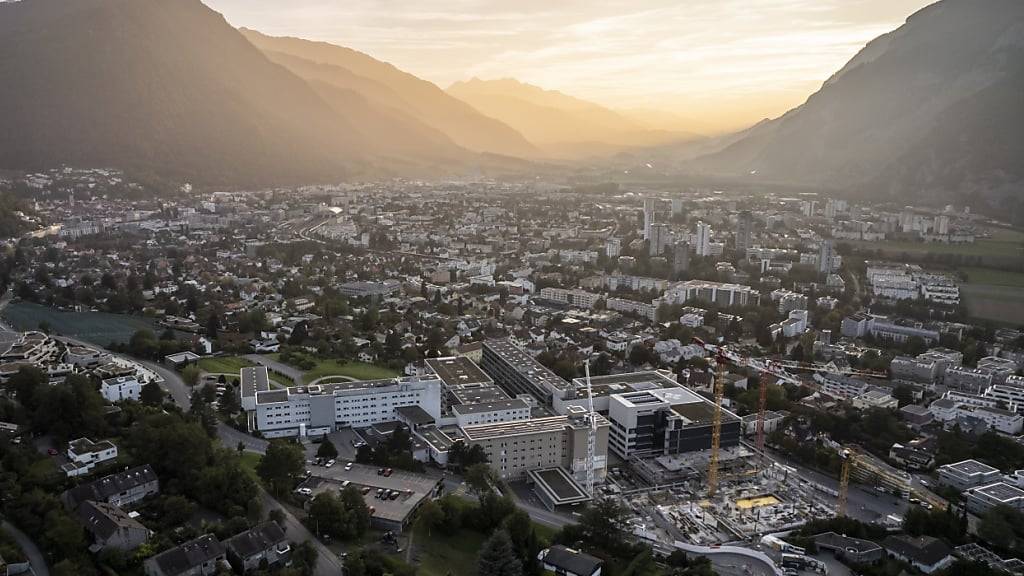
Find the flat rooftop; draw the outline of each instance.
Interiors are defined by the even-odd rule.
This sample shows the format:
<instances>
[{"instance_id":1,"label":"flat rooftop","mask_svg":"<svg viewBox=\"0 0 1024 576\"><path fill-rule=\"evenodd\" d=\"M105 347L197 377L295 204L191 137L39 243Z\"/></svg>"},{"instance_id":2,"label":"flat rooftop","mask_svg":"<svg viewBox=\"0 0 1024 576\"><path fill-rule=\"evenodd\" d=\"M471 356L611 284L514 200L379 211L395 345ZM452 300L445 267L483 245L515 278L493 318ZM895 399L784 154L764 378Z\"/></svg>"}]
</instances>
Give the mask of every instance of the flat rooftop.
<instances>
[{"instance_id":1,"label":"flat rooftop","mask_svg":"<svg viewBox=\"0 0 1024 576\"><path fill-rule=\"evenodd\" d=\"M715 408L713 404L709 402L677 404L672 406L672 410L690 423L700 425L713 423ZM734 414L723 408L722 411L722 422L729 422L739 419Z\"/></svg>"},{"instance_id":2,"label":"flat rooftop","mask_svg":"<svg viewBox=\"0 0 1024 576\"><path fill-rule=\"evenodd\" d=\"M491 340L485 343L485 350L489 350L495 354L522 376L540 388L555 390L567 390L573 385L566 381L549 370L538 362L524 350L514 345L507 339Z\"/></svg>"},{"instance_id":3,"label":"flat rooftop","mask_svg":"<svg viewBox=\"0 0 1024 576\"><path fill-rule=\"evenodd\" d=\"M255 366L240 369L240 375L241 397L255 397L257 392L262 392L270 389L270 382L268 370L267 366Z\"/></svg>"},{"instance_id":4,"label":"flat rooftop","mask_svg":"<svg viewBox=\"0 0 1024 576\"><path fill-rule=\"evenodd\" d=\"M455 440L449 436L443 431L433 426L427 426L423 427L418 427L415 433L417 435L432 448L440 452L446 452L454 444Z\"/></svg>"},{"instance_id":5,"label":"flat rooftop","mask_svg":"<svg viewBox=\"0 0 1024 576\"><path fill-rule=\"evenodd\" d=\"M458 357L434 358L425 360L426 365L439 377L446 386L459 386L468 384L491 383L492 379L473 362L468 357Z\"/></svg>"},{"instance_id":6,"label":"flat rooftop","mask_svg":"<svg viewBox=\"0 0 1024 576\"><path fill-rule=\"evenodd\" d=\"M528 409L529 405L521 399L509 399L493 402L488 402L456 405L452 407L453 412L460 414L474 414L510 410L519 410Z\"/></svg>"},{"instance_id":7,"label":"flat rooftop","mask_svg":"<svg viewBox=\"0 0 1024 576\"><path fill-rule=\"evenodd\" d=\"M535 483L536 487L546 493L555 505L565 505L581 503L591 499L587 494L572 478L566 471L559 467L553 467L529 471L528 475Z\"/></svg>"},{"instance_id":8,"label":"flat rooftop","mask_svg":"<svg viewBox=\"0 0 1024 576\"><path fill-rule=\"evenodd\" d=\"M447 386L446 391L451 404L471 404L493 402L509 399L508 394L496 384L492 383L472 383L456 386Z\"/></svg>"},{"instance_id":9,"label":"flat rooftop","mask_svg":"<svg viewBox=\"0 0 1024 576\"><path fill-rule=\"evenodd\" d=\"M273 390L262 392L257 392L257 404L265 404L287 401L289 395L333 395L347 391L368 390L397 386L403 384L416 384L424 382L439 382L439 380L429 377L421 377L413 376L410 377L363 381L341 382L334 382L325 384L306 386L297 386L289 387L285 390Z\"/></svg>"},{"instance_id":10,"label":"flat rooftop","mask_svg":"<svg viewBox=\"0 0 1024 576\"><path fill-rule=\"evenodd\" d=\"M973 489L974 493L983 495L999 502L1009 502L1017 499L1024 498L1024 490L1002 482L998 482L993 484Z\"/></svg>"},{"instance_id":11,"label":"flat rooftop","mask_svg":"<svg viewBox=\"0 0 1024 576\"><path fill-rule=\"evenodd\" d=\"M976 460L971 459L945 465L939 468L949 470L961 475L970 476L982 474L987 474L998 473L1000 470Z\"/></svg>"},{"instance_id":12,"label":"flat rooftop","mask_svg":"<svg viewBox=\"0 0 1024 576\"><path fill-rule=\"evenodd\" d=\"M621 393L679 387L678 383L658 371L642 371L630 373L591 377L591 388L595 397ZM573 379L578 397L586 397L586 377Z\"/></svg>"}]
</instances>

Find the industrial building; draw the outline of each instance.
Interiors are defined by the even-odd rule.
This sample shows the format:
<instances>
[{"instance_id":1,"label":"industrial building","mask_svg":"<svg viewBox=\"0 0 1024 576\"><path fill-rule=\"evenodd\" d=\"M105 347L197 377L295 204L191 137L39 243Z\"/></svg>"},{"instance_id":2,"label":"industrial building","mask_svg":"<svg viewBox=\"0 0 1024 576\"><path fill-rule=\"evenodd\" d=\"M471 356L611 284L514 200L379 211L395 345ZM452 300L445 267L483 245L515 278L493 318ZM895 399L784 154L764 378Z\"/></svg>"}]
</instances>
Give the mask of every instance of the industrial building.
<instances>
[{"instance_id":1,"label":"industrial building","mask_svg":"<svg viewBox=\"0 0 1024 576\"><path fill-rule=\"evenodd\" d=\"M940 466L937 471L939 479L942 484L952 487L962 492L975 487L994 483L1002 476L1000 470L976 460L971 459Z\"/></svg>"},{"instance_id":2,"label":"industrial building","mask_svg":"<svg viewBox=\"0 0 1024 576\"><path fill-rule=\"evenodd\" d=\"M737 284L731 284L701 280L691 280L674 285L668 289L663 297L663 301L669 304L683 304L692 300L718 304L723 307L757 305L760 301L760 292L750 287Z\"/></svg>"}]
</instances>

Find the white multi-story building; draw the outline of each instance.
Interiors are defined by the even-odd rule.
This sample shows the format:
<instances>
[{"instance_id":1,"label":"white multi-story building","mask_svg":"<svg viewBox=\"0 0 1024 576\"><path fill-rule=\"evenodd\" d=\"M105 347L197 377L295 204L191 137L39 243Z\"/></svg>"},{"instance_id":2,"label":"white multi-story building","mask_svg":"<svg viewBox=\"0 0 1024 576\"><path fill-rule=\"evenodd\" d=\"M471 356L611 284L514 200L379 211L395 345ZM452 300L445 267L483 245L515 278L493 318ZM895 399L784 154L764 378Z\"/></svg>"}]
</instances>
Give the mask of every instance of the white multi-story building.
<instances>
[{"instance_id":1,"label":"white multi-story building","mask_svg":"<svg viewBox=\"0 0 1024 576\"><path fill-rule=\"evenodd\" d=\"M712 255L711 245L711 236L712 232L710 224L706 224L702 221L699 221L697 225L697 230L694 244L697 256L707 257Z\"/></svg>"},{"instance_id":2,"label":"white multi-story building","mask_svg":"<svg viewBox=\"0 0 1024 576\"><path fill-rule=\"evenodd\" d=\"M609 298L606 302L606 306L608 310L623 312L639 315L652 321L656 319L656 307L651 304L626 299L614 298Z\"/></svg>"},{"instance_id":3,"label":"white multi-story building","mask_svg":"<svg viewBox=\"0 0 1024 576\"><path fill-rule=\"evenodd\" d=\"M952 366L946 369L943 379L943 384L949 388L974 393L979 394L993 384L993 375L988 371L982 369L959 366Z\"/></svg>"},{"instance_id":4,"label":"white multi-story building","mask_svg":"<svg viewBox=\"0 0 1024 576\"><path fill-rule=\"evenodd\" d=\"M130 400L139 401L142 387L142 385L135 376L122 376L105 379L101 382L100 393L107 401L112 403L124 400Z\"/></svg>"},{"instance_id":5,"label":"white multi-story building","mask_svg":"<svg viewBox=\"0 0 1024 576\"><path fill-rule=\"evenodd\" d=\"M607 239L605 245L605 250L607 258L616 258L621 255L621 239L613 237Z\"/></svg>"},{"instance_id":6,"label":"white multi-story building","mask_svg":"<svg viewBox=\"0 0 1024 576\"><path fill-rule=\"evenodd\" d=\"M1018 369L1017 364L1013 360L996 356L989 356L978 360L977 365L978 369L986 371L992 375L994 384L1002 384L1006 382L1009 377L1015 374Z\"/></svg>"},{"instance_id":7,"label":"white multi-story building","mask_svg":"<svg viewBox=\"0 0 1024 576\"><path fill-rule=\"evenodd\" d=\"M890 366L890 373L893 379L914 382L930 384L935 382L939 376L939 366L936 361L904 356L898 356L891 361Z\"/></svg>"},{"instance_id":8,"label":"white multi-story building","mask_svg":"<svg viewBox=\"0 0 1024 576\"><path fill-rule=\"evenodd\" d=\"M714 303L724 306L744 306L758 304L761 296L758 291L748 286L701 280L692 280L676 284L667 290L662 300L669 304L682 304L692 300Z\"/></svg>"},{"instance_id":9,"label":"white multi-story building","mask_svg":"<svg viewBox=\"0 0 1024 576\"><path fill-rule=\"evenodd\" d=\"M95 467L102 463L111 461L117 458L118 452L116 445L108 441L94 442L87 438L80 438L70 442L66 453L69 461L60 467L68 477L82 476L91 473Z\"/></svg>"},{"instance_id":10,"label":"white multi-story building","mask_svg":"<svg viewBox=\"0 0 1024 576\"><path fill-rule=\"evenodd\" d=\"M504 422L510 422L529 419L531 414L531 408L529 404L521 399L509 399L489 402L453 405L451 409L459 427L463 427Z\"/></svg>"},{"instance_id":11,"label":"white multi-story building","mask_svg":"<svg viewBox=\"0 0 1024 576\"><path fill-rule=\"evenodd\" d=\"M601 298L602 295L581 290L572 290L550 287L542 289L539 294L540 298L566 304L570 306L591 309Z\"/></svg>"},{"instance_id":12,"label":"white multi-story building","mask_svg":"<svg viewBox=\"0 0 1024 576\"><path fill-rule=\"evenodd\" d=\"M870 385L866 382L846 375L830 373L816 373L813 378L820 384L822 392L833 397L849 399L860 397L870 389Z\"/></svg>"},{"instance_id":13,"label":"white multi-story building","mask_svg":"<svg viewBox=\"0 0 1024 576\"><path fill-rule=\"evenodd\" d=\"M371 381L349 382L293 387L281 390L268 390L256 392L255 427L266 437L321 435L345 426L367 426L397 419L396 410L401 407L417 406L436 420L441 417L441 381L437 376L415 377Z\"/></svg>"}]
</instances>

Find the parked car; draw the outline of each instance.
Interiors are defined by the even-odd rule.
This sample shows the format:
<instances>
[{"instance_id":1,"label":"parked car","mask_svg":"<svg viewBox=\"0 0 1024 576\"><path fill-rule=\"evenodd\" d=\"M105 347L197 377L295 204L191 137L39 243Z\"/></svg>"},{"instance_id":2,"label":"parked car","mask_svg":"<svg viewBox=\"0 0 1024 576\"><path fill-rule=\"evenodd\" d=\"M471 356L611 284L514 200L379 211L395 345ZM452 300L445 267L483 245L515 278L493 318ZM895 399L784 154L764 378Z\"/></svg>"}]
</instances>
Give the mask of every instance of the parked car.
<instances>
[{"instance_id":1,"label":"parked car","mask_svg":"<svg viewBox=\"0 0 1024 576\"><path fill-rule=\"evenodd\" d=\"M336 462L334 459L331 459L326 462L325 467L329 468L333 466Z\"/></svg>"},{"instance_id":2,"label":"parked car","mask_svg":"<svg viewBox=\"0 0 1024 576\"><path fill-rule=\"evenodd\" d=\"M352 469L353 465L351 462L347 462L345 466L345 471L349 471Z\"/></svg>"},{"instance_id":3,"label":"parked car","mask_svg":"<svg viewBox=\"0 0 1024 576\"><path fill-rule=\"evenodd\" d=\"M390 468L386 468L383 473L383 474L385 477L389 477L393 474L393 470Z\"/></svg>"}]
</instances>

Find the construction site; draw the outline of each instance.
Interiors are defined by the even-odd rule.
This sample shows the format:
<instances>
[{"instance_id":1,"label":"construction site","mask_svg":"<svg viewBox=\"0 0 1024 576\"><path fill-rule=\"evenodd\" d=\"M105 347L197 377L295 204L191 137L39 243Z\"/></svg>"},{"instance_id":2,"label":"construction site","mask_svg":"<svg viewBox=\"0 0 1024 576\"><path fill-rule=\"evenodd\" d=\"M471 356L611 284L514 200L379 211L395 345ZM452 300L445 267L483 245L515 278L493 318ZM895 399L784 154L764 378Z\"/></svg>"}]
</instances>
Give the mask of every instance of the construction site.
<instances>
[{"instance_id":1,"label":"construction site","mask_svg":"<svg viewBox=\"0 0 1024 576\"><path fill-rule=\"evenodd\" d=\"M764 422L766 392L769 385L794 379L783 366L774 366L761 359L748 359L714 346L705 345L716 362L710 435L710 446L706 449L675 453L633 454L628 459L628 466L611 470L605 490L618 495L631 511L634 532L649 540L670 544L678 542L709 546L752 540L764 535L793 530L813 519L845 514L850 479L867 481L903 498L908 496L909 478L905 473L891 468L876 459L839 445L834 446L844 457L838 489L827 487L803 477L794 468L772 460L764 450L765 437ZM726 372L729 365L753 369L761 379L761 398L754 442L749 444L738 441L723 442L723 429L731 414L721 407Z\"/></svg>"}]
</instances>

